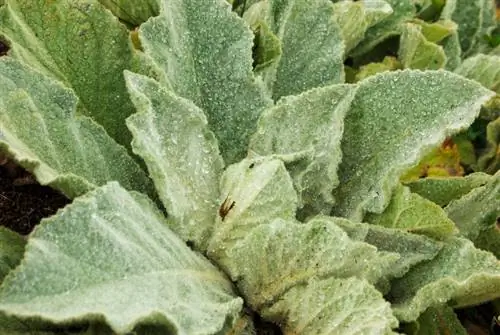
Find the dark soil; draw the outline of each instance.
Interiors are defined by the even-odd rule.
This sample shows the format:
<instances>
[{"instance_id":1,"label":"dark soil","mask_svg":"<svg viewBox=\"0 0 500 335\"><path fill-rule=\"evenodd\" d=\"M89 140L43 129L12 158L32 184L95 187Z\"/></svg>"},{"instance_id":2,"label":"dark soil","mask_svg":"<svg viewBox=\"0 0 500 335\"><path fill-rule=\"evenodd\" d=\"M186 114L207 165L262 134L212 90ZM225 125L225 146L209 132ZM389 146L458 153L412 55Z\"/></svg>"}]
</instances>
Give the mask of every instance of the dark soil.
<instances>
[{"instance_id":1,"label":"dark soil","mask_svg":"<svg viewBox=\"0 0 500 335\"><path fill-rule=\"evenodd\" d=\"M49 187L42 186L32 181L29 174L20 168L14 169L6 165L0 165L0 226L4 226L14 231L24 235L29 234L42 218L50 216L70 202L66 197Z\"/></svg>"}]
</instances>

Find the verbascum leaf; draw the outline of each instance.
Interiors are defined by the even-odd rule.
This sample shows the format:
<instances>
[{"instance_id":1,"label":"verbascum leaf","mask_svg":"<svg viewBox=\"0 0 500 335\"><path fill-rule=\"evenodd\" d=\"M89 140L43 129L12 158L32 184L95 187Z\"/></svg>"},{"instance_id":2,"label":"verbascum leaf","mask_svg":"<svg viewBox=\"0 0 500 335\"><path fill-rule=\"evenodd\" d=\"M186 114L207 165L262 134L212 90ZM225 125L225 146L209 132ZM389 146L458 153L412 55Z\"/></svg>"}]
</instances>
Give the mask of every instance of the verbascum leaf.
<instances>
[{"instance_id":1,"label":"verbascum leaf","mask_svg":"<svg viewBox=\"0 0 500 335\"><path fill-rule=\"evenodd\" d=\"M475 56L467 58L455 71L456 73L479 82L484 86L500 94L500 56L486 55L479 54Z\"/></svg>"},{"instance_id":2,"label":"verbascum leaf","mask_svg":"<svg viewBox=\"0 0 500 335\"><path fill-rule=\"evenodd\" d=\"M282 55L276 67L274 76L268 76L272 82L272 94L274 101L283 96L292 95L317 87L344 82L344 71L343 67L344 51L344 45L341 30L333 18L333 4L328 0L268 0L267 19L269 26L282 43Z\"/></svg>"},{"instance_id":3,"label":"verbascum leaf","mask_svg":"<svg viewBox=\"0 0 500 335\"><path fill-rule=\"evenodd\" d=\"M434 43L438 43L442 41L447 37L457 30L457 26L456 23L450 20L440 20L436 22L428 22L418 19L411 21L421 27L421 31L427 41Z\"/></svg>"},{"instance_id":4,"label":"verbascum leaf","mask_svg":"<svg viewBox=\"0 0 500 335\"><path fill-rule=\"evenodd\" d=\"M219 153L217 141L213 133L209 130L206 118L202 111L190 101L177 96L152 79L127 72L126 81L132 99L138 112L127 119L127 124L134 137L132 147L135 153L144 159L162 201L169 215L172 229L186 241L190 241L201 250L205 250L214 223L217 210L217 196L219 188L219 181L223 167L223 160Z\"/></svg>"},{"instance_id":5,"label":"verbascum leaf","mask_svg":"<svg viewBox=\"0 0 500 335\"><path fill-rule=\"evenodd\" d=\"M245 159L238 163L230 166L224 171L220 185L220 206L215 228L209 247L209 255L218 260L219 265L235 260L227 259L227 250L236 242L244 237L253 229L262 224L266 224L277 218L288 220L294 220L297 207L297 196L291 179L282 161L272 157L259 157L251 159Z\"/></svg>"},{"instance_id":6,"label":"verbascum leaf","mask_svg":"<svg viewBox=\"0 0 500 335\"><path fill-rule=\"evenodd\" d=\"M7 151L9 156L19 164L34 175L40 184L50 186L59 190L69 197L73 198L109 181L116 180L127 189L141 191L154 197L155 193L151 181L140 167L127 153L126 149L115 142L106 133L104 129L87 117L76 115L76 106L78 101L73 91L64 87L58 82L35 71L8 57L1 57L0 62L0 137L0 151Z\"/></svg>"},{"instance_id":7,"label":"verbascum leaf","mask_svg":"<svg viewBox=\"0 0 500 335\"><path fill-rule=\"evenodd\" d=\"M450 36L445 38L441 43L447 59L445 66L445 69L449 71L453 71L460 65L462 52L458 36L458 32L454 31Z\"/></svg>"},{"instance_id":8,"label":"verbascum leaf","mask_svg":"<svg viewBox=\"0 0 500 335\"><path fill-rule=\"evenodd\" d=\"M484 152L479 156L477 163L476 169L482 171L489 173L496 173L500 168L500 149L499 151L500 143L500 116L496 120L492 121L487 125L486 134L487 145Z\"/></svg>"},{"instance_id":9,"label":"verbascum leaf","mask_svg":"<svg viewBox=\"0 0 500 335\"><path fill-rule=\"evenodd\" d=\"M31 235L27 245L24 259L20 266L6 278L0 290L0 311L21 319L39 319L58 324L67 322L104 320L114 332L122 334L130 332L140 323L157 326L165 332L181 334L211 334L222 332L239 315L243 301L235 295L230 282L210 262L194 252L168 228L162 214L148 198L140 194L127 192L114 181L81 197L49 219L44 219Z\"/></svg>"},{"instance_id":10,"label":"verbascum leaf","mask_svg":"<svg viewBox=\"0 0 500 335\"><path fill-rule=\"evenodd\" d=\"M372 62L368 64L364 65L359 68L359 71L355 74L355 78L354 82L361 81L366 78L381 72L399 70L404 69L402 65L395 57L385 56L382 62Z\"/></svg>"},{"instance_id":11,"label":"verbascum leaf","mask_svg":"<svg viewBox=\"0 0 500 335\"><path fill-rule=\"evenodd\" d=\"M111 11L116 16L122 20L132 25L138 26L144 22L151 17L159 14L160 6L160 0L149 0L137 2L133 2L125 0L99 0L99 2Z\"/></svg>"},{"instance_id":12,"label":"verbascum leaf","mask_svg":"<svg viewBox=\"0 0 500 335\"><path fill-rule=\"evenodd\" d=\"M228 164L238 161L245 156L250 135L255 131L256 122L263 108L273 103L265 96L264 86L254 78L252 70L252 50L253 38L251 30L246 26L244 21L231 11L230 5L225 0L196 0L190 1L171 0L162 2L161 15L151 19L140 27L139 34L142 45L145 51L163 71L165 84L177 95L190 100L206 114L210 128L216 134L223 157Z\"/></svg>"},{"instance_id":13,"label":"verbascum leaf","mask_svg":"<svg viewBox=\"0 0 500 335\"><path fill-rule=\"evenodd\" d=\"M6 275L19 264L22 258L24 252L24 248L26 243L24 239L19 235L12 231L0 226L0 284Z\"/></svg>"},{"instance_id":14,"label":"verbascum leaf","mask_svg":"<svg viewBox=\"0 0 500 335\"><path fill-rule=\"evenodd\" d=\"M500 229L499 225L500 217L500 172L495 175L483 186L474 189L459 199L451 202L445 209L449 218L455 222L460 231L461 235L473 241L478 248L484 249L492 252L498 257L500 257Z\"/></svg>"},{"instance_id":15,"label":"verbascum leaf","mask_svg":"<svg viewBox=\"0 0 500 335\"><path fill-rule=\"evenodd\" d=\"M344 230L352 240L364 242L375 246L378 250L398 254L400 257L376 284L377 288L383 293L387 293L390 287L390 280L401 277L406 273L415 265L424 261L433 259L441 249L443 244L432 239L424 236L408 233L398 229L394 229L366 223L354 223L348 220L337 218L335 224Z\"/></svg>"},{"instance_id":16,"label":"verbascum leaf","mask_svg":"<svg viewBox=\"0 0 500 335\"><path fill-rule=\"evenodd\" d=\"M447 335L451 334L460 335L467 335L468 333L459 320L453 309L447 306L442 306L438 307L431 307L421 314L417 321L404 327L403 328L406 335L426 335L430 334L439 335Z\"/></svg>"},{"instance_id":17,"label":"verbascum leaf","mask_svg":"<svg viewBox=\"0 0 500 335\"><path fill-rule=\"evenodd\" d=\"M398 185L394 191L392 198L388 206L383 213L379 214L368 213L364 219L366 222L390 228L400 229L408 232L425 235L440 240L445 239L457 232L455 225L447 216L441 207L415 193L412 193L406 186Z\"/></svg>"},{"instance_id":18,"label":"verbascum leaf","mask_svg":"<svg viewBox=\"0 0 500 335\"><path fill-rule=\"evenodd\" d=\"M427 40L423 34L419 25L412 23L407 23L403 25L398 54L399 59L405 68L428 70L436 70L444 67L446 60L446 56L442 47L434 43Z\"/></svg>"},{"instance_id":19,"label":"verbascum leaf","mask_svg":"<svg viewBox=\"0 0 500 335\"><path fill-rule=\"evenodd\" d=\"M343 158L339 170L340 186L333 192L337 202L334 208L334 215L350 218L354 221L361 221L365 211L381 213L388 204L392 190L397 185L400 174L421 159L430 149L443 142L445 138L469 126L478 114L482 103L486 101L494 94L477 83L446 71L407 71L384 73L370 77L360 82L353 102L344 122L344 135L342 141Z\"/></svg>"},{"instance_id":20,"label":"verbascum leaf","mask_svg":"<svg viewBox=\"0 0 500 335\"><path fill-rule=\"evenodd\" d=\"M355 93L356 86L351 85L334 85L311 90L298 96L285 97L278 102L276 106L264 111L259 120L256 133L252 136L249 147L250 151L262 156L275 155L284 161L292 178L299 197L299 207L308 206L315 215L320 212L329 213L334 202L332 191L338 184L337 169L341 159L340 145L343 133L343 119L350 106Z\"/></svg>"},{"instance_id":21,"label":"verbascum leaf","mask_svg":"<svg viewBox=\"0 0 500 335\"><path fill-rule=\"evenodd\" d=\"M476 188L484 185L491 180L492 176L484 173L473 173L463 177L431 178L424 178L404 183L411 191L441 206L445 206L452 201L460 198L469 192Z\"/></svg>"},{"instance_id":22,"label":"verbascum leaf","mask_svg":"<svg viewBox=\"0 0 500 335\"><path fill-rule=\"evenodd\" d=\"M413 17L415 13L414 5L412 0L387 0L386 2L391 6L393 13L366 31L364 40L351 52L351 56L359 56L368 52L375 47L375 46L391 37L399 35L401 33L402 25L405 21Z\"/></svg>"},{"instance_id":23,"label":"verbascum leaf","mask_svg":"<svg viewBox=\"0 0 500 335\"><path fill-rule=\"evenodd\" d=\"M428 308L442 305L447 303L452 307L462 307L474 305L500 297L500 265L496 257L488 252L476 249L469 240L461 238L453 238L448 240L438 256L432 260L416 265L403 278L392 281L392 288L389 297L394 312L400 321L415 321L420 314Z\"/></svg>"},{"instance_id":24,"label":"verbascum leaf","mask_svg":"<svg viewBox=\"0 0 500 335\"><path fill-rule=\"evenodd\" d=\"M135 111L127 93L122 72L126 69L139 71L141 62L130 43L128 31L112 14L96 1L86 0L61 0L55 1L33 0L9 0L0 11L0 34L8 40L10 48L9 55L29 65L35 69L55 78L74 90L79 99L77 112L91 117L98 123L103 126L110 136L123 146L130 147L131 136L125 126L125 118Z\"/></svg>"},{"instance_id":25,"label":"verbascum leaf","mask_svg":"<svg viewBox=\"0 0 500 335\"><path fill-rule=\"evenodd\" d=\"M299 334L308 335L325 334L348 335L377 334L397 334L390 329L397 327L398 321L393 315L388 302L383 299L382 294L364 279L351 277L342 279L333 278L321 279L313 279L303 285L294 287L285 293L282 298L273 305L261 312L263 316L276 322L284 325L283 330L285 334Z\"/></svg>"},{"instance_id":26,"label":"verbascum leaf","mask_svg":"<svg viewBox=\"0 0 500 335\"><path fill-rule=\"evenodd\" d=\"M245 300L253 309L258 310L275 303L280 300L282 295L293 287L301 287L312 278L344 278L354 277L366 279L369 283L375 283L390 270L400 257L395 253L379 251L375 247L363 242L351 240L344 231L335 224L336 218L321 217L310 220L306 225L296 221L278 219L258 227L249 232L246 237L237 242L234 247L228 250L229 257L234 260L230 274L232 280L238 283L239 290L245 296Z\"/></svg>"},{"instance_id":27,"label":"verbascum leaf","mask_svg":"<svg viewBox=\"0 0 500 335\"><path fill-rule=\"evenodd\" d=\"M458 35L462 51L464 56L474 53L484 36L490 32L496 26L495 15L495 6L494 1L486 0L450 0L446 2L441 14L442 18L452 20L458 24Z\"/></svg>"},{"instance_id":28,"label":"verbascum leaf","mask_svg":"<svg viewBox=\"0 0 500 335\"><path fill-rule=\"evenodd\" d=\"M393 12L391 7L386 1L376 0L377 1L359 2L340 1L334 4L334 17L338 24L341 30L345 45L345 55L348 55L353 48L363 40L365 33L368 28L381 21Z\"/></svg>"}]
</instances>

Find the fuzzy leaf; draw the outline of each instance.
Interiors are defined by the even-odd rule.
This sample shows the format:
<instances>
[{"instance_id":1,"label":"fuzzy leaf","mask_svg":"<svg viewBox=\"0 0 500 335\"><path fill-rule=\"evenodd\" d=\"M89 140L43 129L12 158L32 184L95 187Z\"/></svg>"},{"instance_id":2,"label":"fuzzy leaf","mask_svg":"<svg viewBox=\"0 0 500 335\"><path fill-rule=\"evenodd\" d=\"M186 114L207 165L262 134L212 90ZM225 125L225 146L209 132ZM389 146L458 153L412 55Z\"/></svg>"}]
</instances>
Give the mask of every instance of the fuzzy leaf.
<instances>
[{"instance_id":1,"label":"fuzzy leaf","mask_svg":"<svg viewBox=\"0 0 500 335\"><path fill-rule=\"evenodd\" d=\"M136 2L132 1L124 0L99 0L100 3L113 12L113 14L122 20L130 24L138 26L139 25L146 21L151 17L159 15L160 5L160 0L149 0Z\"/></svg>"},{"instance_id":2,"label":"fuzzy leaf","mask_svg":"<svg viewBox=\"0 0 500 335\"><path fill-rule=\"evenodd\" d=\"M500 94L500 56L478 54L478 55L468 58L455 70L455 72L465 77L478 81L484 86Z\"/></svg>"},{"instance_id":3,"label":"fuzzy leaf","mask_svg":"<svg viewBox=\"0 0 500 335\"><path fill-rule=\"evenodd\" d=\"M367 30L364 40L352 51L351 55L355 57L366 53L373 49L377 45L391 37L399 35L401 33L402 25L405 21L413 17L415 13L414 5L412 0L385 0L391 6L393 13L383 20Z\"/></svg>"},{"instance_id":4,"label":"fuzzy leaf","mask_svg":"<svg viewBox=\"0 0 500 335\"><path fill-rule=\"evenodd\" d=\"M401 173L416 163L432 148L443 141L446 137L469 126L478 114L482 103L488 100L494 93L485 89L479 84L452 73L441 71L399 71L379 74L368 78L360 83L353 102L345 120L345 126L342 147L343 158L339 170L340 186L333 193L338 202L333 210L335 214L349 218L355 221L360 221L365 211L381 213L388 204L392 190L397 184Z\"/></svg>"},{"instance_id":5,"label":"fuzzy leaf","mask_svg":"<svg viewBox=\"0 0 500 335\"><path fill-rule=\"evenodd\" d=\"M214 233L209 248L209 255L213 258L220 260L218 264L223 266L226 261L230 263L237 260L227 258L227 250L236 242L247 235L251 230L260 225L268 223L277 218L285 220L294 220L297 207L297 196L291 179L282 161L271 157L260 157L252 159L244 159L239 163L231 165L225 170L221 180L220 201L221 205L217 219Z\"/></svg>"},{"instance_id":6,"label":"fuzzy leaf","mask_svg":"<svg viewBox=\"0 0 500 335\"><path fill-rule=\"evenodd\" d=\"M500 219L500 172L494 176L483 186L474 189L459 199L451 202L445 209L448 214L449 218L455 222L460 231L461 235L473 241L477 247L490 251L500 258L500 229L499 225Z\"/></svg>"},{"instance_id":7,"label":"fuzzy leaf","mask_svg":"<svg viewBox=\"0 0 500 335\"><path fill-rule=\"evenodd\" d=\"M487 125L486 134L487 145L484 152L479 156L477 163L476 169L487 172L492 174L500 170L500 116L496 120L492 121Z\"/></svg>"},{"instance_id":8,"label":"fuzzy leaf","mask_svg":"<svg viewBox=\"0 0 500 335\"><path fill-rule=\"evenodd\" d=\"M133 151L144 159L163 203L169 215L172 229L186 241L192 241L196 247L205 250L214 223L218 205L216 196L223 167L223 160L219 154L217 141L214 135L208 128L206 117L201 110L190 101L177 96L149 78L126 72L126 79L129 91L138 112L127 119L127 124L134 137L132 144Z\"/></svg>"},{"instance_id":9,"label":"fuzzy leaf","mask_svg":"<svg viewBox=\"0 0 500 335\"><path fill-rule=\"evenodd\" d=\"M444 67L446 60L445 52L441 46L427 40L423 34L422 29L419 25L412 23L407 23L403 25L398 54L400 60L405 68L428 70L436 70Z\"/></svg>"},{"instance_id":10,"label":"fuzzy leaf","mask_svg":"<svg viewBox=\"0 0 500 335\"><path fill-rule=\"evenodd\" d=\"M283 334L297 334L308 335L325 334L348 335L379 334L396 334L390 329L397 327L398 321L393 315L389 304L383 298L381 293L365 280L353 277L341 279L334 278L322 279L313 279L304 285L294 287L285 293L281 299L273 305L262 312L263 316L280 324L284 324Z\"/></svg>"},{"instance_id":11,"label":"fuzzy leaf","mask_svg":"<svg viewBox=\"0 0 500 335\"><path fill-rule=\"evenodd\" d=\"M401 277L406 273L415 265L424 261L433 259L441 249L443 244L432 239L424 236L408 233L398 229L394 229L366 223L356 223L346 220L336 219L335 223L346 232L351 239L367 243L375 246L378 250L393 253L397 253L400 257L392 267L377 283L377 288L386 294L390 286L390 280Z\"/></svg>"},{"instance_id":12,"label":"fuzzy leaf","mask_svg":"<svg viewBox=\"0 0 500 335\"><path fill-rule=\"evenodd\" d=\"M445 53L447 60L445 65L445 69L449 71L454 71L461 63L461 57L462 53L460 43L458 36L458 32L454 31L449 37L447 37L443 40L441 44Z\"/></svg>"},{"instance_id":13,"label":"fuzzy leaf","mask_svg":"<svg viewBox=\"0 0 500 335\"><path fill-rule=\"evenodd\" d=\"M394 192L390 203L383 213L379 214L368 213L364 219L366 222L392 228L396 228L413 233L425 235L440 240L444 239L457 232L455 225L447 216L440 206L424 198L417 194L413 193L406 187L398 185Z\"/></svg>"},{"instance_id":14,"label":"fuzzy leaf","mask_svg":"<svg viewBox=\"0 0 500 335\"><path fill-rule=\"evenodd\" d=\"M432 307L426 310L418 319L418 320L404 328L405 334L410 335L426 335L430 334L439 335L447 335L451 334L458 335L466 335L468 334L455 313L452 308L445 306L435 308Z\"/></svg>"},{"instance_id":15,"label":"fuzzy leaf","mask_svg":"<svg viewBox=\"0 0 500 335\"><path fill-rule=\"evenodd\" d=\"M127 29L107 10L101 4L91 0L62 0L54 1L32 0L8 0L5 7L0 9L0 34L10 41L9 55L24 62L37 70L55 78L74 90L79 99L78 112L91 117L106 129L107 133L120 144L129 147L131 136L125 126L125 118L135 111L127 93L123 76L123 69L138 71L141 66L139 58L130 43Z\"/></svg>"},{"instance_id":16,"label":"fuzzy leaf","mask_svg":"<svg viewBox=\"0 0 500 335\"><path fill-rule=\"evenodd\" d=\"M9 156L34 175L42 185L48 185L61 191L70 198L80 195L95 187L115 179L127 189L140 191L154 196L154 190L151 181L135 161L127 154L126 150L111 139L101 127L87 117L76 115L77 99L72 90L65 88L58 82L35 71L8 57L1 57L0 62L0 115L0 151L7 150Z\"/></svg>"},{"instance_id":17,"label":"fuzzy leaf","mask_svg":"<svg viewBox=\"0 0 500 335\"><path fill-rule=\"evenodd\" d=\"M341 30L345 45L345 55L363 40L365 33L368 28L381 21L391 14L393 12L391 7L386 1L380 0L373 1L357 2L344 1L338 2L334 4L334 16Z\"/></svg>"},{"instance_id":18,"label":"fuzzy leaf","mask_svg":"<svg viewBox=\"0 0 500 335\"><path fill-rule=\"evenodd\" d=\"M229 320L237 317L242 306L242 300L235 296L230 282L212 264L189 249L173 232L168 229L161 213L148 198L141 194L128 192L113 182L84 195L49 219L44 219L31 235L26 248L26 255L20 267L6 278L0 291L0 311L24 319L43 319L54 323L104 320L117 334L131 332L137 324L144 322L182 334L213 334L223 330Z\"/></svg>"},{"instance_id":19,"label":"fuzzy leaf","mask_svg":"<svg viewBox=\"0 0 500 335\"><path fill-rule=\"evenodd\" d=\"M280 100L276 106L265 111L260 117L256 132L250 140L250 152L254 152L262 156L274 154L285 162L288 170L294 182L294 186L299 196L299 207L309 206L313 208L315 213L321 212L329 213L334 202L331 191L338 185L337 168L341 160L340 143L342 138L344 117L351 104L355 91L355 86L343 85L334 85L311 90L298 96L287 97Z\"/></svg>"},{"instance_id":20,"label":"fuzzy leaf","mask_svg":"<svg viewBox=\"0 0 500 335\"><path fill-rule=\"evenodd\" d=\"M269 6L267 10L267 21L271 29L282 42L282 55L273 75L269 77L272 83L272 95L275 101L284 96L297 94L312 88L344 82L344 71L343 67L344 53L344 45L341 31L333 18L333 5L330 0L268 0Z\"/></svg>"},{"instance_id":21,"label":"fuzzy leaf","mask_svg":"<svg viewBox=\"0 0 500 335\"><path fill-rule=\"evenodd\" d=\"M25 240L19 235L14 232L7 229L3 227L0 227L0 284L6 275L19 264L23 256L25 244Z\"/></svg>"},{"instance_id":22,"label":"fuzzy leaf","mask_svg":"<svg viewBox=\"0 0 500 335\"><path fill-rule=\"evenodd\" d=\"M245 156L249 137L255 130L256 122L262 109L273 102L265 97L263 85L255 80L252 70L252 52L253 35L242 19L232 12L229 4L223 0L170 0L163 1L162 14L151 19L140 27L139 33L141 42L146 54L150 56L163 71L163 82L177 95L190 100L206 114L210 128L217 135L222 155L228 164L239 160Z\"/></svg>"},{"instance_id":23,"label":"fuzzy leaf","mask_svg":"<svg viewBox=\"0 0 500 335\"><path fill-rule=\"evenodd\" d=\"M427 41L434 43L438 43L447 37L457 30L457 26L456 23L450 20L442 20L435 22L428 22L417 19L412 21L417 24L421 27L421 31Z\"/></svg>"},{"instance_id":24,"label":"fuzzy leaf","mask_svg":"<svg viewBox=\"0 0 500 335\"><path fill-rule=\"evenodd\" d=\"M232 280L236 282L246 301L254 310L259 310L280 300L282 295L293 287L300 287L312 278L344 278L354 277L366 279L369 283L375 283L391 269L399 258L397 254L389 252L380 252L374 247L366 243L351 240L344 231L335 224L337 219L326 217L317 217L304 224L296 221L277 219L267 224L263 224L249 232L246 237L236 243L234 247L228 250L229 257L235 261L229 273Z\"/></svg>"},{"instance_id":25,"label":"fuzzy leaf","mask_svg":"<svg viewBox=\"0 0 500 335\"><path fill-rule=\"evenodd\" d=\"M467 193L476 188L484 185L491 179L491 175L483 173L474 173L463 177L433 178L424 178L405 183L404 185L409 187L411 191L441 206L446 206L450 201L458 199Z\"/></svg>"},{"instance_id":26,"label":"fuzzy leaf","mask_svg":"<svg viewBox=\"0 0 500 335\"><path fill-rule=\"evenodd\" d=\"M389 297L395 314L400 321L415 321L419 315L429 307L439 306L448 302L451 307L462 307L474 305L500 297L500 265L495 256L488 252L476 249L469 240L461 238L453 238L448 240L441 252L433 260L416 265L403 278L393 281Z\"/></svg>"}]
</instances>

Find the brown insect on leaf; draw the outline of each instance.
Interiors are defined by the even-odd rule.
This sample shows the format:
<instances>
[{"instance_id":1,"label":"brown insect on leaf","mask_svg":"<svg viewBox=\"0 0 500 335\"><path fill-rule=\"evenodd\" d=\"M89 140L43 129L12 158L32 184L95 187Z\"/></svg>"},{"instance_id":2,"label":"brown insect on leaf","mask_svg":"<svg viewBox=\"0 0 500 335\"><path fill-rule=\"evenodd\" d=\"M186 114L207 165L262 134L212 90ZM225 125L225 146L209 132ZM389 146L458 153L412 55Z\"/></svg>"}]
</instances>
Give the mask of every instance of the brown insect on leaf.
<instances>
[{"instance_id":1,"label":"brown insect on leaf","mask_svg":"<svg viewBox=\"0 0 500 335\"><path fill-rule=\"evenodd\" d=\"M221 205L219 209L219 214L223 222L229 212L235 205L235 201L231 201L229 198L229 196L227 196L223 203Z\"/></svg>"}]
</instances>

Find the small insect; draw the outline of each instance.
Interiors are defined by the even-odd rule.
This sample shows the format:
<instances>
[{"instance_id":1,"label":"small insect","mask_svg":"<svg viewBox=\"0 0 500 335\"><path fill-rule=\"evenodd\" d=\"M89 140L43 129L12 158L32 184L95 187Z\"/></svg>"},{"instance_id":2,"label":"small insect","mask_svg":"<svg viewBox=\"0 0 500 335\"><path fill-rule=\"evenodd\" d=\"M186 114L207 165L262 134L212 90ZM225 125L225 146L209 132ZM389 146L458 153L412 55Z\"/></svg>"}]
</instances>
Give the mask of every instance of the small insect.
<instances>
[{"instance_id":1,"label":"small insect","mask_svg":"<svg viewBox=\"0 0 500 335\"><path fill-rule=\"evenodd\" d=\"M219 214L223 222L229 212L235 205L235 201L230 202L232 201L229 198L229 196L227 196L223 203L221 205L219 209Z\"/></svg>"}]
</instances>

